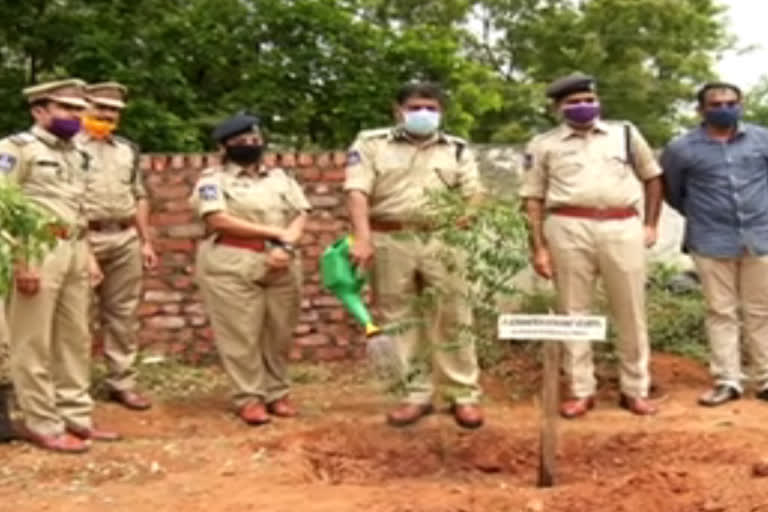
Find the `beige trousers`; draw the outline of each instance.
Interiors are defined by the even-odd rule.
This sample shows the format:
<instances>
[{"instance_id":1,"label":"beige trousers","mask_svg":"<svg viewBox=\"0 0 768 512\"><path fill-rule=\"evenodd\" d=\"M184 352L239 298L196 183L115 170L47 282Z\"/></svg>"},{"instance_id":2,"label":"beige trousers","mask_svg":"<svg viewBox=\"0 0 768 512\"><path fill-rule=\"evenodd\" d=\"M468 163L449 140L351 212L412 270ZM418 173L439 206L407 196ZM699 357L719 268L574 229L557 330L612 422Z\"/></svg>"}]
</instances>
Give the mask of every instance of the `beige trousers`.
<instances>
[{"instance_id":1,"label":"beige trousers","mask_svg":"<svg viewBox=\"0 0 768 512\"><path fill-rule=\"evenodd\" d=\"M116 233L89 233L89 240L105 278L95 291L98 297L96 317L104 333L104 353L108 368L107 387L121 392L135 388L136 372L135 365L138 352L137 332L138 328L137 310L139 305L142 286L142 259L139 240L135 228Z\"/></svg>"},{"instance_id":2,"label":"beige trousers","mask_svg":"<svg viewBox=\"0 0 768 512\"><path fill-rule=\"evenodd\" d=\"M768 387L768 256L746 256L734 258L713 258L694 253L693 257L701 280L707 308L706 324L710 346L710 371L717 384L729 385L741 391L743 376L741 368L740 331L749 350L752 377L760 390Z\"/></svg>"},{"instance_id":3,"label":"beige trousers","mask_svg":"<svg viewBox=\"0 0 768 512\"><path fill-rule=\"evenodd\" d=\"M214 330L215 341L222 363L235 389L233 397L235 407L239 409L250 401L271 402L287 395L290 387L287 362L300 307L301 267L298 259L289 270L271 270L267 267L265 254L246 249L214 244L206 239L198 248L196 277Z\"/></svg>"},{"instance_id":4,"label":"beige trousers","mask_svg":"<svg viewBox=\"0 0 768 512\"><path fill-rule=\"evenodd\" d=\"M460 327L471 327L472 316L470 306L463 298L466 283L460 274L461 263L456 270L447 270L443 254L449 249L438 241L400 233L393 234L376 232L373 237L375 252L372 280L375 304L382 317L384 327L398 327L403 330L395 338L406 390L406 402L424 404L431 401L434 390L433 380L445 382L443 393L448 400L454 403L474 403L479 400L481 392L478 384L479 370L474 343L458 342ZM451 251L451 257L458 258L457 252Z\"/></svg>"},{"instance_id":5,"label":"beige trousers","mask_svg":"<svg viewBox=\"0 0 768 512\"><path fill-rule=\"evenodd\" d=\"M553 258L555 284L561 314L590 314L597 276L602 278L612 319L617 332L620 382L621 392L633 397L646 397L650 383L649 368L650 349L647 335L645 299L646 264L643 231L640 219L636 217L624 220L594 220L555 215L549 215L544 224L545 236ZM570 379L572 396L580 398L594 395L596 388L591 342L564 342L564 369Z\"/></svg>"},{"instance_id":6,"label":"beige trousers","mask_svg":"<svg viewBox=\"0 0 768 512\"><path fill-rule=\"evenodd\" d=\"M89 393L91 354L91 339L88 327L88 312L90 288L88 269L88 250L85 240L60 241L39 266L41 289L34 295L24 295L13 289L8 306L8 322L11 335L11 369L18 402L28 429L41 435L53 435L63 432L66 425L90 429L93 403Z\"/></svg>"}]
</instances>

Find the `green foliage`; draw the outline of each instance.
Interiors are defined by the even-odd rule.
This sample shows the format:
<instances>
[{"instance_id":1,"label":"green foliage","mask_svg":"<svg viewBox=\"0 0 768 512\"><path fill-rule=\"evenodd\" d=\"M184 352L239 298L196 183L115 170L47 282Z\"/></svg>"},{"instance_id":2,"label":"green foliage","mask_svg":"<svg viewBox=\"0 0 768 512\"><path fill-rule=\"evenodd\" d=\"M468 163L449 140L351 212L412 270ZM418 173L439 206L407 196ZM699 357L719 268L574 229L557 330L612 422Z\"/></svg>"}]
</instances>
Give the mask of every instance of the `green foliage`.
<instances>
[{"instance_id":1,"label":"green foliage","mask_svg":"<svg viewBox=\"0 0 768 512\"><path fill-rule=\"evenodd\" d=\"M274 145L298 148L345 147L358 130L390 124L393 93L401 83L414 77L440 81L452 92L446 120L448 130L481 142L520 142L553 122L542 93L544 85L557 75L579 69L598 75L607 116L634 120L653 143L664 142L678 122L678 103L691 97L693 86L711 75L714 55L729 45L715 0L351 0L43 0L15 2L0 1L7 23L0 28L3 51L0 99L6 107L0 114L0 133L23 130L29 122L20 90L30 83L70 75L93 81L115 79L129 85L131 96L122 131L148 151L193 151L211 148L209 133L215 122L236 110L248 109L261 113Z\"/></svg>"},{"instance_id":2,"label":"green foliage","mask_svg":"<svg viewBox=\"0 0 768 512\"><path fill-rule=\"evenodd\" d=\"M39 261L56 243L56 239L50 227L51 218L27 200L15 185L0 186L0 295L6 295L12 282L13 267L15 261Z\"/></svg>"},{"instance_id":3,"label":"green foliage","mask_svg":"<svg viewBox=\"0 0 768 512\"><path fill-rule=\"evenodd\" d=\"M651 268L647 299L647 307L649 338L654 350L687 356L703 361L707 359L707 342L705 326L706 309L703 297L699 290L686 293L673 293L670 289L670 280L678 271L660 265L656 265Z\"/></svg>"},{"instance_id":4,"label":"green foliage","mask_svg":"<svg viewBox=\"0 0 768 512\"><path fill-rule=\"evenodd\" d=\"M768 127L768 75L765 75L753 89L746 95L745 102L745 120L767 127Z\"/></svg>"}]
</instances>

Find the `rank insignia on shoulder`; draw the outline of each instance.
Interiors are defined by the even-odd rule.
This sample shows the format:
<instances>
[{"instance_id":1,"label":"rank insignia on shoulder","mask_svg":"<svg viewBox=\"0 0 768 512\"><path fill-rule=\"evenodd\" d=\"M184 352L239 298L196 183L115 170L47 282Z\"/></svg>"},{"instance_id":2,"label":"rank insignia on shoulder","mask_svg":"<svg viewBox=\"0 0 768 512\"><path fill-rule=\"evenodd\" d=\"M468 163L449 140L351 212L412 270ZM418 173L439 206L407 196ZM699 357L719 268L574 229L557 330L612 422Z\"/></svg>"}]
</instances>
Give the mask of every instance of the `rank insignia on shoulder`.
<instances>
[{"instance_id":1,"label":"rank insignia on shoulder","mask_svg":"<svg viewBox=\"0 0 768 512\"><path fill-rule=\"evenodd\" d=\"M200 199L207 200L214 200L218 198L218 186L211 184L206 184L199 187L199 195Z\"/></svg>"},{"instance_id":2,"label":"rank insignia on shoulder","mask_svg":"<svg viewBox=\"0 0 768 512\"><path fill-rule=\"evenodd\" d=\"M356 165L360 163L362 159L361 158L360 152L356 150L353 150L348 153L347 158L347 166L351 166Z\"/></svg>"},{"instance_id":3,"label":"rank insignia on shoulder","mask_svg":"<svg viewBox=\"0 0 768 512\"><path fill-rule=\"evenodd\" d=\"M524 168L525 170L529 170L533 167L534 159L533 155L530 153L525 153L524 158Z\"/></svg>"},{"instance_id":4,"label":"rank insignia on shoulder","mask_svg":"<svg viewBox=\"0 0 768 512\"><path fill-rule=\"evenodd\" d=\"M15 156L8 153L0 153L0 172L7 174L11 172L15 166L17 160Z\"/></svg>"}]
</instances>

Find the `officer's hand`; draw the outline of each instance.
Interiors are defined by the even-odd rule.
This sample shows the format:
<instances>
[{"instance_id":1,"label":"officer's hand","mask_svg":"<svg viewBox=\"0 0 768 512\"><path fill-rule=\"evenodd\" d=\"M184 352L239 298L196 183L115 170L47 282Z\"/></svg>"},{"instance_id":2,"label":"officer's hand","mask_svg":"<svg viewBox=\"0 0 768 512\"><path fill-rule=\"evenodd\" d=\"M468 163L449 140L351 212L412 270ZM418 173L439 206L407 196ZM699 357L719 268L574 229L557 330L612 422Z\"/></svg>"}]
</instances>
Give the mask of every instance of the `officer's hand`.
<instances>
[{"instance_id":1,"label":"officer's hand","mask_svg":"<svg viewBox=\"0 0 768 512\"><path fill-rule=\"evenodd\" d=\"M294 226L285 229L280 239L281 241L288 244L293 245L297 244L300 239L302 235L301 228Z\"/></svg>"},{"instance_id":2,"label":"officer's hand","mask_svg":"<svg viewBox=\"0 0 768 512\"><path fill-rule=\"evenodd\" d=\"M546 248L540 248L535 250L532 259L533 267L537 274L547 279L551 279L553 274L552 264L550 251Z\"/></svg>"},{"instance_id":3,"label":"officer's hand","mask_svg":"<svg viewBox=\"0 0 768 512\"><path fill-rule=\"evenodd\" d=\"M370 240L363 240L355 238L350 249L350 257L354 265L362 269L367 269L371 264L374 254L374 248Z\"/></svg>"},{"instance_id":4,"label":"officer's hand","mask_svg":"<svg viewBox=\"0 0 768 512\"><path fill-rule=\"evenodd\" d=\"M292 258L291 254L287 251L279 247L275 247L267 253L267 264L270 268L275 269L285 269L290 265Z\"/></svg>"},{"instance_id":5,"label":"officer's hand","mask_svg":"<svg viewBox=\"0 0 768 512\"><path fill-rule=\"evenodd\" d=\"M654 226L649 226L645 225L644 228L644 239L645 247L649 248L655 245L658 240L658 229Z\"/></svg>"},{"instance_id":6,"label":"officer's hand","mask_svg":"<svg viewBox=\"0 0 768 512\"><path fill-rule=\"evenodd\" d=\"M95 256L91 254L89 257L88 266L88 270L90 282L91 286L95 288L103 281L104 276L99 265L97 260Z\"/></svg>"},{"instance_id":7,"label":"officer's hand","mask_svg":"<svg viewBox=\"0 0 768 512\"><path fill-rule=\"evenodd\" d=\"M34 295L39 291L40 285L40 277L37 270L26 265L17 265L14 269L14 278L16 287L19 293L26 295Z\"/></svg>"},{"instance_id":8,"label":"officer's hand","mask_svg":"<svg viewBox=\"0 0 768 512\"><path fill-rule=\"evenodd\" d=\"M145 241L142 245L141 250L144 268L147 269L154 269L158 267L159 259L150 241Z\"/></svg>"}]
</instances>

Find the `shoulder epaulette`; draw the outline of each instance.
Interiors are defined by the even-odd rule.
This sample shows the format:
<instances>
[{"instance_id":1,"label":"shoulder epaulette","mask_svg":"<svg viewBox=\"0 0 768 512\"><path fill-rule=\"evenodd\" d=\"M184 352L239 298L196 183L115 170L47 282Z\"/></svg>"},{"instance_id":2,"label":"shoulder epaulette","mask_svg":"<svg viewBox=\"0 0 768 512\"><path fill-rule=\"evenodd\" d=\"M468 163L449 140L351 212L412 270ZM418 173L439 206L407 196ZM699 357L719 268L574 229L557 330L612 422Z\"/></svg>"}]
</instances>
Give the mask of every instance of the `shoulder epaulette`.
<instances>
[{"instance_id":1,"label":"shoulder epaulette","mask_svg":"<svg viewBox=\"0 0 768 512\"><path fill-rule=\"evenodd\" d=\"M359 139L369 139L380 138L389 136L392 132L392 128L380 128L376 129L373 129L361 131L359 135Z\"/></svg>"},{"instance_id":2,"label":"shoulder epaulette","mask_svg":"<svg viewBox=\"0 0 768 512\"><path fill-rule=\"evenodd\" d=\"M10 136L8 139L15 144L21 146L25 145L32 142L36 141L37 139L32 133L25 131Z\"/></svg>"},{"instance_id":3,"label":"shoulder epaulette","mask_svg":"<svg viewBox=\"0 0 768 512\"><path fill-rule=\"evenodd\" d=\"M120 143L126 144L126 145L130 146L133 151L137 153L141 152L140 151L139 145L131 140L119 135L114 135L114 140Z\"/></svg>"}]
</instances>

